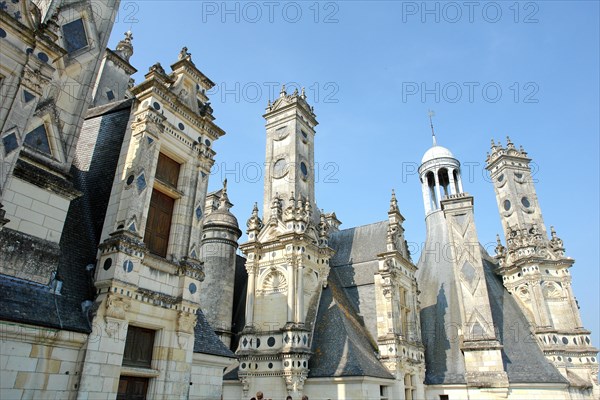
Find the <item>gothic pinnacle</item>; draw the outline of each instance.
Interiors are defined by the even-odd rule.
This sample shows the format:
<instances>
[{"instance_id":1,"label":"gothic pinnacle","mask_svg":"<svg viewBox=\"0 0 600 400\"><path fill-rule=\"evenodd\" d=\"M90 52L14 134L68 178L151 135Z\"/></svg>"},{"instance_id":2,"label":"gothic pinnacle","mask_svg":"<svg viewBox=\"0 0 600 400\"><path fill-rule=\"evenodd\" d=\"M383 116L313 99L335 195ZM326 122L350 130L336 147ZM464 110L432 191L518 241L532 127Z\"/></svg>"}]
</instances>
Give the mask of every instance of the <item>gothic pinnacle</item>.
<instances>
[{"instance_id":1,"label":"gothic pinnacle","mask_svg":"<svg viewBox=\"0 0 600 400\"><path fill-rule=\"evenodd\" d=\"M511 140L509 136L506 137L507 141L507 147L512 148L514 147L514 145Z\"/></svg>"},{"instance_id":2,"label":"gothic pinnacle","mask_svg":"<svg viewBox=\"0 0 600 400\"><path fill-rule=\"evenodd\" d=\"M228 209L228 205L229 201L227 193L227 180L226 178L223 182L223 187L220 199L219 207L217 207L221 210L226 209Z\"/></svg>"},{"instance_id":3,"label":"gothic pinnacle","mask_svg":"<svg viewBox=\"0 0 600 400\"><path fill-rule=\"evenodd\" d=\"M390 203L390 212L398 211L398 205L394 189L392 189L392 193Z\"/></svg>"},{"instance_id":4,"label":"gothic pinnacle","mask_svg":"<svg viewBox=\"0 0 600 400\"><path fill-rule=\"evenodd\" d=\"M280 92L280 97L285 97L283 96L287 95L285 84L283 84Z\"/></svg>"}]
</instances>

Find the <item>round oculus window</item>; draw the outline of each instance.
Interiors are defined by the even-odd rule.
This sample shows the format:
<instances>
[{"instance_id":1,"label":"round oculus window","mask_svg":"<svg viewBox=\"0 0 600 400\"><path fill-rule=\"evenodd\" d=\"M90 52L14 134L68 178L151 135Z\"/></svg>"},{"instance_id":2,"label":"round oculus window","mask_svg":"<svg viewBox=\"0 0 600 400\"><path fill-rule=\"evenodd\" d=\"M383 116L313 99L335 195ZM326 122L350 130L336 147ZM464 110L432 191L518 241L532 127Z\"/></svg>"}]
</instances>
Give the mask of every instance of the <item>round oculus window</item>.
<instances>
[{"instance_id":1,"label":"round oculus window","mask_svg":"<svg viewBox=\"0 0 600 400\"><path fill-rule=\"evenodd\" d=\"M282 158L276 161L273 167L273 176L276 178L280 178L284 176L287 172L287 169L288 165L286 160Z\"/></svg>"},{"instance_id":2,"label":"round oculus window","mask_svg":"<svg viewBox=\"0 0 600 400\"><path fill-rule=\"evenodd\" d=\"M306 177L308 176L308 169L305 163L303 162L301 162L300 167L300 169L305 178Z\"/></svg>"},{"instance_id":3,"label":"round oculus window","mask_svg":"<svg viewBox=\"0 0 600 400\"><path fill-rule=\"evenodd\" d=\"M509 211L511 207L511 203L510 200L505 200L503 204L504 206L505 211Z\"/></svg>"},{"instance_id":4,"label":"round oculus window","mask_svg":"<svg viewBox=\"0 0 600 400\"><path fill-rule=\"evenodd\" d=\"M529 199L527 197L523 197L521 200L522 205L527 208L529 208L531 205Z\"/></svg>"},{"instance_id":5,"label":"round oculus window","mask_svg":"<svg viewBox=\"0 0 600 400\"><path fill-rule=\"evenodd\" d=\"M502 174L497 178L498 182L502 182L504 179L504 174Z\"/></svg>"}]
</instances>

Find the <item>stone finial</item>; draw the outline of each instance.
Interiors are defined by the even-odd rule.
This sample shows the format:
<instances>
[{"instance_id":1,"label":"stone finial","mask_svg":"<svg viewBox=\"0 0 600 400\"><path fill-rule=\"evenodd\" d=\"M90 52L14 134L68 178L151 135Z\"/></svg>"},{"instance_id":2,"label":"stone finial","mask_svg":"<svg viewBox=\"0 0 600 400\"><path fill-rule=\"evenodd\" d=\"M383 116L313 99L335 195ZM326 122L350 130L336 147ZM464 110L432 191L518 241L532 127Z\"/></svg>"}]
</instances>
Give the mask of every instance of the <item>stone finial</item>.
<instances>
[{"instance_id":1,"label":"stone finial","mask_svg":"<svg viewBox=\"0 0 600 400\"><path fill-rule=\"evenodd\" d=\"M523 156L527 156L527 152L525 150L522 145L520 145L519 150Z\"/></svg>"},{"instance_id":2,"label":"stone finial","mask_svg":"<svg viewBox=\"0 0 600 400\"><path fill-rule=\"evenodd\" d=\"M306 96L307 97L305 92L305 88L303 87L302 86L301 93L300 97L304 100L306 100Z\"/></svg>"},{"instance_id":3,"label":"stone finial","mask_svg":"<svg viewBox=\"0 0 600 400\"><path fill-rule=\"evenodd\" d=\"M221 193L219 205L218 209L223 210L229 210L229 204L230 204L227 193L227 179L225 179L223 183L223 188Z\"/></svg>"},{"instance_id":4,"label":"stone finial","mask_svg":"<svg viewBox=\"0 0 600 400\"><path fill-rule=\"evenodd\" d=\"M394 189L392 189L392 193L390 203L390 212L397 212L399 211L398 207L398 203L396 197Z\"/></svg>"},{"instance_id":5,"label":"stone finial","mask_svg":"<svg viewBox=\"0 0 600 400\"><path fill-rule=\"evenodd\" d=\"M122 58L126 61L129 62L130 57L132 56L134 52L132 43L133 35L131 31L128 31L124 33L125 38L119 41L114 51Z\"/></svg>"},{"instance_id":6,"label":"stone finial","mask_svg":"<svg viewBox=\"0 0 600 400\"><path fill-rule=\"evenodd\" d=\"M556 250L560 251L564 251L563 242L557 235L556 230L555 232L554 226L551 226L551 241L552 247Z\"/></svg>"},{"instance_id":7,"label":"stone finial","mask_svg":"<svg viewBox=\"0 0 600 400\"><path fill-rule=\"evenodd\" d=\"M324 210L321 210L320 217L320 222L318 226L319 230L319 234L320 238L325 239L328 237L329 225L327 221L326 217L323 211Z\"/></svg>"},{"instance_id":8,"label":"stone finial","mask_svg":"<svg viewBox=\"0 0 600 400\"><path fill-rule=\"evenodd\" d=\"M287 95L285 84L283 84L280 92L280 97L283 97Z\"/></svg>"},{"instance_id":9,"label":"stone finial","mask_svg":"<svg viewBox=\"0 0 600 400\"><path fill-rule=\"evenodd\" d=\"M151 72L154 71L160 73L164 75L166 75L166 73L160 62L157 62L149 68L150 73Z\"/></svg>"},{"instance_id":10,"label":"stone finial","mask_svg":"<svg viewBox=\"0 0 600 400\"><path fill-rule=\"evenodd\" d=\"M510 148L514 148L514 145L509 136L506 137L507 141L507 147Z\"/></svg>"},{"instance_id":11,"label":"stone finial","mask_svg":"<svg viewBox=\"0 0 600 400\"><path fill-rule=\"evenodd\" d=\"M505 247L503 246L501 242L500 236L498 233L496 236L497 241L497 245L495 249L496 255L499 256L504 256L504 255L506 251Z\"/></svg>"},{"instance_id":12,"label":"stone finial","mask_svg":"<svg viewBox=\"0 0 600 400\"><path fill-rule=\"evenodd\" d=\"M181 50L178 57L179 60L186 59L190 60L191 62L191 53L188 52L188 48L184 46Z\"/></svg>"},{"instance_id":13,"label":"stone finial","mask_svg":"<svg viewBox=\"0 0 600 400\"><path fill-rule=\"evenodd\" d=\"M255 201L251 215L252 216L248 219L247 224L248 232L253 231L259 231L262 229L263 225L262 221L259 216L258 212L259 212L257 203Z\"/></svg>"}]
</instances>

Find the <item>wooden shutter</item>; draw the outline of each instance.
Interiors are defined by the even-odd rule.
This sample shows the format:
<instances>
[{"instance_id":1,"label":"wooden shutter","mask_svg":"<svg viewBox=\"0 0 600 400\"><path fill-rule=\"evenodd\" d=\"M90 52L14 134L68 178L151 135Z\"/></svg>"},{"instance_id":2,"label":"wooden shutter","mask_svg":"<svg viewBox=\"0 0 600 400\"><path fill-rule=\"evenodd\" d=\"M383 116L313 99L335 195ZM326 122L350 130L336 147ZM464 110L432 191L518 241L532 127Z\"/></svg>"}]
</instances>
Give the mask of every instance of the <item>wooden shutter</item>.
<instances>
[{"instance_id":1,"label":"wooden shutter","mask_svg":"<svg viewBox=\"0 0 600 400\"><path fill-rule=\"evenodd\" d=\"M174 160L163 154L159 152L159 156L155 175L161 182L165 183L174 188L177 188L178 181L180 169L180 164Z\"/></svg>"},{"instance_id":2,"label":"wooden shutter","mask_svg":"<svg viewBox=\"0 0 600 400\"><path fill-rule=\"evenodd\" d=\"M120 378L117 396L117 400L146 400L146 396L148 385L149 379L147 378L126 376L121 376Z\"/></svg>"},{"instance_id":3,"label":"wooden shutter","mask_svg":"<svg viewBox=\"0 0 600 400\"><path fill-rule=\"evenodd\" d=\"M133 326L129 326L127 334L122 364L126 366L150 368L152 359L155 331L148 329L141 328Z\"/></svg>"},{"instance_id":4,"label":"wooden shutter","mask_svg":"<svg viewBox=\"0 0 600 400\"><path fill-rule=\"evenodd\" d=\"M162 257L166 257L170 231L171 223L175 200L153 188L148 214L144 238L145 243L150 252Z\"/></svg>"}]
</instances>

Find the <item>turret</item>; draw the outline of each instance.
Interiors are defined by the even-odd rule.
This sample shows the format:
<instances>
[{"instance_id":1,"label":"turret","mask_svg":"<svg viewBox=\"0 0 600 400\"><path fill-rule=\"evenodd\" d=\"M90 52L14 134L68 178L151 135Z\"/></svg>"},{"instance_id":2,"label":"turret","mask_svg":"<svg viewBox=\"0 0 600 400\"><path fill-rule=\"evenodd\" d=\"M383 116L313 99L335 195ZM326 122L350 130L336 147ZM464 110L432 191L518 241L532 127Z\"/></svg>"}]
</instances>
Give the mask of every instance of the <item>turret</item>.
<instances>
[{"instance_id":1,"label":"turret","mask_svg":"<svg viewBox=\"0 0 600 400\"><path fill-rule=\"evenodd\" d=\"M229 201L227 193L227 182L226 179L220 192L219 204L216 210L211 210L211 206L207 204L205 208L207 212L204 218L202 239L200 249L200 260L204 263L205 279L200 288L200 304L207 320L224 343L229 346L231 342L232 330L231 330L233 303L233 296L236 260L237 241L241 235L237 219L230 211L232 205Z\"/></svg>"}]
</instances>

